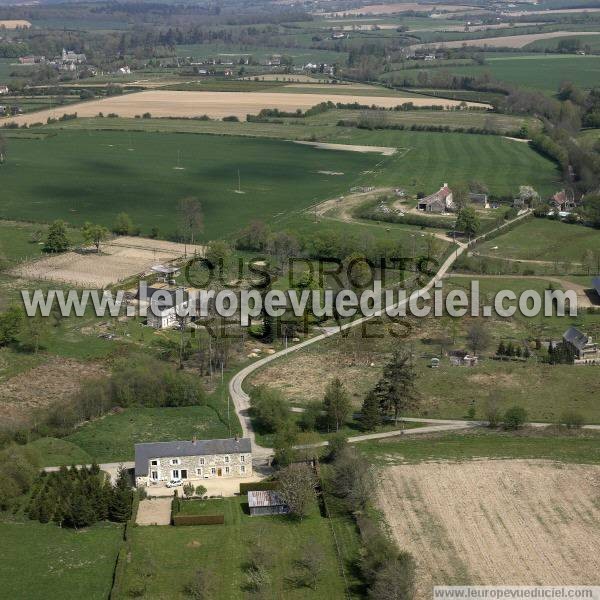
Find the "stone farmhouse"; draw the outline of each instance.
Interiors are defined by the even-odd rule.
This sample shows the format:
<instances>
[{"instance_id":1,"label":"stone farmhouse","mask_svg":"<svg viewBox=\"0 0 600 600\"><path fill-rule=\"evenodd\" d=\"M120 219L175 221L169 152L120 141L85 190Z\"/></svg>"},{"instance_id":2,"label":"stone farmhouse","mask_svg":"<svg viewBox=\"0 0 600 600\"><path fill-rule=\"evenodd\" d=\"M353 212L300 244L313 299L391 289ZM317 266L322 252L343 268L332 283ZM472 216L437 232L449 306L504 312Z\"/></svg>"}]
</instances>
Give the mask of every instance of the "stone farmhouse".
<instances>
[{"instance_id":1,"label":"stone farmhouse","mask_svg":"<svg viewBox=\"0 0 600 600\"><path fill-rule=\"evenodd\" d=\"M574 364L581 364L600 365L600 348L598 344L592 341L591 337L574 327L570 327L563 335L563 343L573 352L574 358Z\"/></svg>"},{"instance_id":2,"label":"stone farmhouse","mask_svg":"<svg viewBox=\"0 0 600 600\"><path fill-rule=\"evenodd\" d=\"M419 200L417 206L418 209L428 213L444 213L453 210L454 206L452 192L447 183L444 183L442 187L437 192Z\"/></svg>"},{"instance_id":3,"label":"stone farmhouse","mask_svg":"<svg viewBox=\"0 0 600 600\"><path fill-rule=\"evenodd\" d=\"M563 189L552 196L551 201L551 207L559 212L567 212L576 208L576 203L572 192Z\"/></svg>"},{"instance_id":4,"label":"stone farmhouse","mask_svg":"<svg viewBox=\"0 0 600 600\"><path fill-rule=\"evenodd\" d=\"M198 483L206 479L219 478L244 478L252 475L252 451L250 438L235 438L226 439L201 440L141 443L135 444L135 477L136 485L140 486L163 485L174 479L180 479L184 482Z\"/></svg>"}]
</instances>

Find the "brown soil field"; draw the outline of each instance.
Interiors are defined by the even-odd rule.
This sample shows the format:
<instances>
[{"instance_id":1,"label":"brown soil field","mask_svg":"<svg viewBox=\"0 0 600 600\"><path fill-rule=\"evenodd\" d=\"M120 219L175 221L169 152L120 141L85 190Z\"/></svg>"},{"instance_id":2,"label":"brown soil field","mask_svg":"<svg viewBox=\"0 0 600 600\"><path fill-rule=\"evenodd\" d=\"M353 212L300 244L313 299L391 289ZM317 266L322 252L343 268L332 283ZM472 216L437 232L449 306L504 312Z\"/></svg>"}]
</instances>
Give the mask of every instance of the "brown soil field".
<instances>
[{"instance_id":1,"label":"brown soil field","mask_svg":"<svg viewBox=\"0 0 600 600\"><path fill-rule=\"evenodd\" d=\"M5 29L16 29L20 27L23 28L27 28L31 27L31 23L26 20L0 20L0 29L4 28Z\"/></svg>"},{"instance_id":2,"label":"brown soil field","mask_svg":"<svg viewBox=\"0 0 600 600\"><path fill-rule=\"evenodd\" d=\"M31 422L37 412L57 403L63 402L80 389L81 385L84 380L98 377L106 373L106 368L97 363L82 363L74 360L56 357L42 364L2 382L0 386L0 423L4 426L21 426Z\"/></svg>"},{"instance_id":3,"label":"brown soil field","mask_svg":"<svg viewBox=\"0 0 600 600\"><path fill-rule=\"evenodd\" d=\"M545 461L521 460L479 460L459 463L446 462L391 466L382 470L378 490L378 501L398 547L413 553L418 565L418 598L431 598L432 585L598 585L600 581L600 504L600 465L567 465Z\"/></svg>"},{"instance_id":4,"label":"brown soil field","mask_svg":"<svg viewBox=\"0 0 600 600\"><path fill-rule=\"evenodd\" d=\"M45 257L38 260L22 264L11 271L14 276L40 281L54 281L89 288L103 288L133 276L148 271L154 264L171 261L185 255L185 245L178 243L134 237L122 237L102 245L100 254L93 252L79 252L73 251ZM201 254L204 249L200 246L187 245L187 254Z\"/></svg>"},{"instance_id":5,"label":"brown soil field","mask_svg":"<svg viewBox=\"0 0 600 600\"><path fill-rule=\"evenodd\" d=\"M456 40L444 42L434 42L427 44L419 44L409 46L414 49L426 47L434 47L459 48L464 45L480 47L498 47L521 48L529 44L538 40L583 35L599 35L600 33L591 31L583 32L558 31L535 34L529 34L464 40Z\"/></svg>"},{"instance_id":6,"label":"brown soil field","mask_svg":"<svg viewBox=\"0 0 600 600\"><path fill-rule=\"evenodd\" d=\"M20 125L44 122L49 118L57 118L66 113L76 113L80 117L92 117L101 112L106 116L111 113L130 118L149 112L154 117L196 117L204 115L214 118L221 118L234 115L244 121L247 114L256 114L265 108L275 108L285 111L305 110L322 102L329 101L341 103L352 103L357 101L357 96L321 93L313 94L291 93L223 92L167 91L151 90L71 105L67 107L38 111L6 120ZM417 106L457 106L460 102L447 99L440 99L421 97L359 96L362 104L391 108L410 101ZM472 106L486 106L482 104L468 102Z\"/></svg>"}]
</instances>

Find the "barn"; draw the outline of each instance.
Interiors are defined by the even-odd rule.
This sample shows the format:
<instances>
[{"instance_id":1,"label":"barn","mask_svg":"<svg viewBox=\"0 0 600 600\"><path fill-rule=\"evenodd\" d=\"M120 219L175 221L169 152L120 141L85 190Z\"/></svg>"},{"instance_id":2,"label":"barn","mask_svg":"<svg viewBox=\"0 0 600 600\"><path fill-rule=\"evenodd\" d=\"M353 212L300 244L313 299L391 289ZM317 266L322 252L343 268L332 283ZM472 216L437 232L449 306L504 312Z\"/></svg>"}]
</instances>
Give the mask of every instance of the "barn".
<instances>
[{"instance_id":1,"label":"barn","mask_svg":"<svg viewBox=\"0 0 600 600\"><path fill-rule=\"evenodd\" d=\"M286 514L289 512L289 508L277 492L265 490L266 491L248 491L248 503L251 516L258 516L282 514Z\"/></svg>"}]
</instances>

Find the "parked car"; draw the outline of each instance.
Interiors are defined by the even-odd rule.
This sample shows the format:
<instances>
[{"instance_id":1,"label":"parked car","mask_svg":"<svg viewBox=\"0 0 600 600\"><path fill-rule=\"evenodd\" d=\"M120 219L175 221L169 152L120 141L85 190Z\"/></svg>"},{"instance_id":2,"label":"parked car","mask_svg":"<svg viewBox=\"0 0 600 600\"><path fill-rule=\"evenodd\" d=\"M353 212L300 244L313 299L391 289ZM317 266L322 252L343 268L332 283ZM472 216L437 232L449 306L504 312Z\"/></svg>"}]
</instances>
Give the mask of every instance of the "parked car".
<instances>
[{"instance_id":1,"label":"parked car","mask_svg":"<svg viewBox=\"0 0 600 600\"><path fill-rule=\"evenodd\" d=\"M183 485L183 481L180 479L171 479L166 485L166 487L171 488L177 487Z\"/></svg>"}]
</instances>

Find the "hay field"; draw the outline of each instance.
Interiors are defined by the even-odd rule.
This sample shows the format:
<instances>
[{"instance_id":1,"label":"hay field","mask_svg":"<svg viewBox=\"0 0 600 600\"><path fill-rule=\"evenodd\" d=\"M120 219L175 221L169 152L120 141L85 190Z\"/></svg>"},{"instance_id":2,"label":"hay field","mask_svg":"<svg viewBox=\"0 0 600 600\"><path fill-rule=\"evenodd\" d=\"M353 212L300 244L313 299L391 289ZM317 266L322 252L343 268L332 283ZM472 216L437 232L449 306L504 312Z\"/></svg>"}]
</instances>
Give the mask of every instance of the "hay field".
<instances>
[{"instance_id":1,"label":"hay field","mask_svg":"<svg viewBox=\"0 0 600 600\"><path fill-rule=\"evenodd\" d=\"M600 32L594 32L590 31L582 32L556 31L558 32L550 32L509 36L492 37L477 39L459 40L455 40L443 42L434 42L411 45L410 48L415 49L427 47L460 48L464 45L480 47L497 47L522 48L535 41L555 38L586 35L600 35Z\"/></svg>"},{"instance_id":2,"label":"hay field","mask_svg":"<svg viewBox=\"0 0 600 600\"><path fill-rule=\"evenodd\" d=\"M69 284L79 287L96 288L104 288L135 275L147 271L155 264L174 260L183 256L186 249L184 244L165 241L132 237L122 237L101 246L101 253L72 251L56 255L51 255L38 260L22 264L11 271L12 275L38 281L52 281ZM203 247L187 245L187 254L202 253Z\"/></svg>"},{"instance_id":3,"label":"hay field","mask_svg":"<svg viewBox=\"0 0 600 600\"><path fill-rule=\"evenodd\" d=\"M207 115L213 118L221 118L234 115L243 120L247 114L256 114L265 108L275 108L285 111L305 110L321 102L330 101L344 103L352 103L357 101L356 95L286 93L166 91L151 90L82 103L58 109L45 110L9 119L20 125L46 121L49 117L57 118L66 112L71 113L75 112L81 117L94 117L101 111L104 115L115 113L122 117L134 117L148 112L157 117L195 117ZM399 97L362 96L358 99L362 104L375 105L388 109L409 101L418 106L455 106L461 103L452 100L421 97ZM485 106L478 103L467 103L476 106Z\"/></svg>"},{"instance_id":4,"label":"hay field","mask_svg":"<svg viewBox=\"0 0 600 600\"><path fill-rule=\"evenodd\" d=\"M479 460L459 463L426 463L388 467L383 470L378 492L378 500L398 546L413 553L418 563L418 598L431 597L431 587L436 584L457 585L465 584L492 585L598 585L600 581L600 554L596 551L600 544L600 466L564 464L538 460Z\"/></svg>"},{"instance_id":5,"label":"hay field","mask_svg":"<svg viewBox=\"0 0 600 600\"><path fill-rule=\"evenodd\" d=\"M0 29L8 29L27 28L31 27L31 23L26 20L0 20Z\"/></svg>"}]
</instances>

